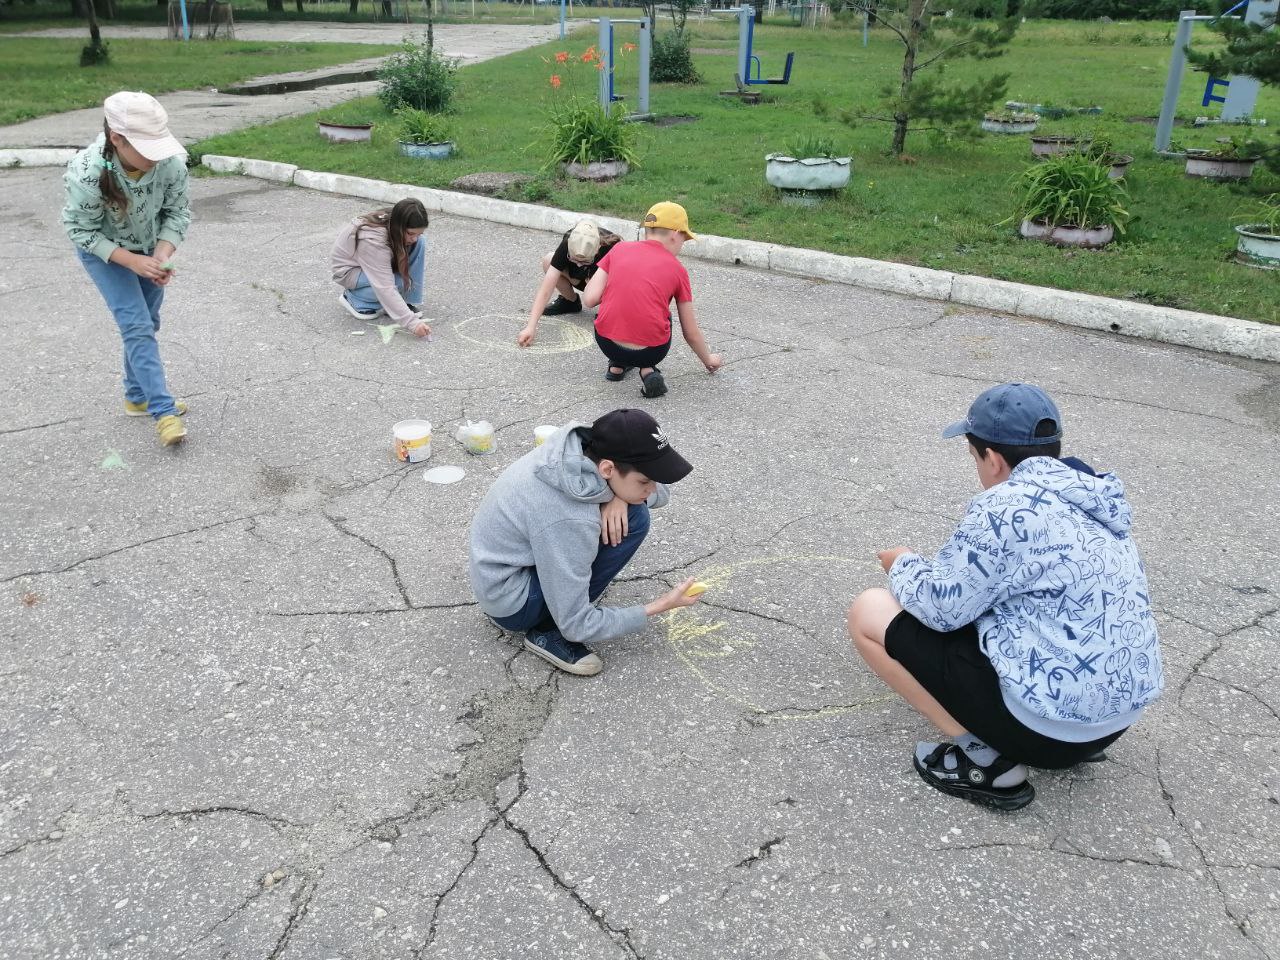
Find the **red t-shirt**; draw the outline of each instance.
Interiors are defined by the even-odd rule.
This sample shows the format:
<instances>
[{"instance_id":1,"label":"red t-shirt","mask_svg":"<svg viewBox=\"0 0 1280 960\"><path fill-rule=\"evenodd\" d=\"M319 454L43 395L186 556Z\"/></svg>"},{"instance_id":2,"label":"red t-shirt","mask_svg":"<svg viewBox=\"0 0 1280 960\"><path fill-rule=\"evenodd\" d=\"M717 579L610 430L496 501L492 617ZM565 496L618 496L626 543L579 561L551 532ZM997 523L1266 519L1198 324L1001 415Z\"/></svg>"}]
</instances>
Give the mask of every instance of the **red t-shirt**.
<instances>
[{"instance_id":1,"label":"red t-shirt","mask_svg":"<svg viewBox=\"0 0 1280 960\"><path fill-rule=\"evenodd\" d=\"M614 341L635 344L645 347L663 345L671 340L670 303L673 298L679 303L692 302L692 297L688 273L678 259L656 240L617 243L599 263L598 267L609 275L595 324L600 335Z\"/></svg>"}]
</instances>

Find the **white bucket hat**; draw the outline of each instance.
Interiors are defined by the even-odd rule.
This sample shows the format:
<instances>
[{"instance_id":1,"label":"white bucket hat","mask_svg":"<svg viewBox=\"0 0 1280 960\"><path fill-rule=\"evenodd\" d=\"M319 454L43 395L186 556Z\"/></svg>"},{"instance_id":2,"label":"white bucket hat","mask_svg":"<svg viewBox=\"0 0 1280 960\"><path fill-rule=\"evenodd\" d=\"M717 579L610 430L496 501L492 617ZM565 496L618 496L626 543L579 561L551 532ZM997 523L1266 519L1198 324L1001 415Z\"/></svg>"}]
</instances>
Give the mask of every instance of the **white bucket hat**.
<instances>
[{"instance_id":1,"label":"white bucket hat","mask_svg":"<svg viewBox=\"0 0 1280 960\"><path fill-rule=\"evenodd\" d=\"M185 148L168 130L166 111L155 98L144 92L122 91L109 96L104 103L105 119L110 130L126 138L137 151L148 160L157 162L186 153Z\"/></svg>"},{"instance_id":2,"label":"white bucket hat","mask_svg":"<svg viewBox=\"0 0 1280 960\"><path fill-rule=\"evenodd\" d=\"M595 224L589 221L581 221L573 228L568 237L567 245L569 257L579 260L590 260L594 258L601 245L601 241L598 229Z\"/></svg>"}]
</instances>

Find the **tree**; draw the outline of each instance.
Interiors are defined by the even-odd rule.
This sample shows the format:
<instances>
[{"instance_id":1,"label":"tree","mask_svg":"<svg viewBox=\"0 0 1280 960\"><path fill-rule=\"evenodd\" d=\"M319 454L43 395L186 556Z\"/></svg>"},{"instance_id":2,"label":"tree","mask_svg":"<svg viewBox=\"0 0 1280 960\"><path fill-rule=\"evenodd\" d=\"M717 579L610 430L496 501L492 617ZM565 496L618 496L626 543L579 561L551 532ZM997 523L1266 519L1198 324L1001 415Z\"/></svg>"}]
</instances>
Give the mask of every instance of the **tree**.
<instances>
[{"instance_id":1,"label":"tree","mask_svg":"<svg viewBox=\"0 0 1280 960\"><path fill-rule=\"evenodd\" d=\"M106 45L102 40L95 7L93 0L89 0L84 5L89 27L90 37L90 43L81 49L80 66L92 66L104 64L109 61L109 53Z\"/></svg>"},{"instance_id":2,"label":"tree","mask_svg":"<svg viewBox=\"0 0 1280 960\"><path fill-rule=\"evenodd\" d=\"M986 60L1001 56L1018 27L1018 18L1006 15L996 19L979 19L981 0L953 3L945 16L936 16L931 8L933 0L898 0L892 3L856 0L853 8L874 16L876 23L890 30L905 47L900 80L882 88L884 113L861 114L849 109L841 115L848 121L869 120L893 124L891 151L897 157L904 152L908 133L924 131L951 131L966 127L976 129L975 115L1005 96L1008 74L997 74L966 85L948 85L943 82L946 61L964 58ZM931 69L930 75L919 76L923 71Z\"/></svg>"},{"instance_id":3,"label":"tree","mask_svg":"<svg viewBox=\"0 0 1280 960\"><path fill-rule=\"evenodd\" d=\"M1255 22L1222 18L1210 24L1210 28L1222 35L1226 42L1225 47L1218 50L1199 52L1188 47L1185 54L1196 69L1217 77L1240 75L1253 77L1263 85L1280 86L1280 30L1276 30L1278 14L1272 13ZM1259 142L1249 144L1261 154L1268 168L1280 174L1280 142L1267 145Z\"/></svg>"}]
</instances>

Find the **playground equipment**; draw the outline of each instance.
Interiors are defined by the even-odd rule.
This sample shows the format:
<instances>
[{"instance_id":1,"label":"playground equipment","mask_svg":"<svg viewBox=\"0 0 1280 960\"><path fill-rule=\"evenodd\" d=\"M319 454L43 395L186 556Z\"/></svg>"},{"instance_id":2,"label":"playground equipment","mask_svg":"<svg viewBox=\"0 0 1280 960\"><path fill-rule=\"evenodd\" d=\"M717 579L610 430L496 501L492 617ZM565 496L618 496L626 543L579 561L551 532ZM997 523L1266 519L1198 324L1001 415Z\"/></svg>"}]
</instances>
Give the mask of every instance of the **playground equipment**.
<instances>
[{"instance_id":1,"label":"playground equipment","mask_svg":"<svg viewBox=\"0 0 1280 960\"><path fill-rule=\"evenodd\" d=\"M1185 10L1180 12L1161 110L1156 129L1155 148L1157 152L1167 152L1171 138L1172 127L1185 64L1185 51L1190 42L1192 27L1196 22L1211 22L1221 18L1213 16L1197 16L1194 10ZM1239 75L1225 80L1209 76L1201 103L1206 107L1212 102L1223 102L1222 120L1243 121L1250 117L1256 103L1259 85L1255 78ZM1242 0L1220 16L1228 16L1247 4L1248 8L1243 19L1250 23L1259 23L1274 16L1280 6L1280 0ZM1217 96L1214 91L1219 86L1226 87L1226 97Z\"/></svg>"},{"instance_id":2,"label":"playground equipment","mask_svg":"<svg viewBox=\"0 0 1280 960\"><path fill-rule=\"evenodd\" d=\"M650 119L649 104L650 69L652 25L648 16L638 19L613 19L605 17L598 18L599 30L598 48L603 66L599 78L599 103L605 111L611 110L612 104L624 98L615 91L614 25L620 23L633 23L639 25L638 60L638 86L636 110L629 115L628 119L641 120Z\"/></svg>"},{"instance_id":3,"label":"playground equipment","mask_svg":"<svg viewBox=\"0 0 1280 960\"><path fill-rule=\"evenodd\" d=\"M739 21L739 42L737 58L737 78L740 85L788 85L795 56L794 52L787 52L783 75L779 78L762 78L759 57L753 54L753 41L755 9L749 6L730 9L728 12L736 13Z\"/></svg>"}]
</instances>

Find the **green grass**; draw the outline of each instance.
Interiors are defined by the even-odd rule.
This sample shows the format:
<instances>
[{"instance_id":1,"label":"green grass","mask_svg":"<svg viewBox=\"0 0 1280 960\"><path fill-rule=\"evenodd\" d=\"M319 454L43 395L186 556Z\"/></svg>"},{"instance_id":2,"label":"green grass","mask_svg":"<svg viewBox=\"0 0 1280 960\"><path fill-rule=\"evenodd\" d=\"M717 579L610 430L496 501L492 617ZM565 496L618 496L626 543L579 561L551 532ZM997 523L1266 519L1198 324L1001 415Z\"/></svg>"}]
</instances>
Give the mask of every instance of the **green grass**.
<instances>
[{"instance_id":1,"label":"green grass","mask_svg":"<svg viewBox=\"0 0 1280 960\"><path fill-rule=\"evenodd\" d=\"M295 0L285 0L283 11L269 11L265 0L234 0L234 17L238 21L373 23L386 21L380 0L360 0L355 14L351 14L347 0L304 1L303 12L298 13ZM435 23L484 23L551 24L559 21L559 4L522 4L477 0L473 18L470 0L451 0L448 12L443 11L437 1ZM68 3L60 0L52 3L28 3L0 6L0 34L64 27L82 27L85 21L67 17ZM149 0L120 0L116 5L116 17L100 21L105 26L140 23L167 23L167 8ZM603 14L615 16L636 16L637 10L584 6L574 3L573 18L592 18ZM409 6L409 22L425 25L421 0L414 0ZM404 14L389 19L404 21ZM199 0L188 0L189 9Z\"/></svg>"},{"instance_id":2,"label":"green grass","mask_svg":"<svg viewBox=\"0 0 1280 960\"><path fill-rule=\"evenodd\" d=\"M0 126L53 113L98 105L107 96L120 89L140 89L156 95L175 90L225 85L261 75L335 65L394 52L397 47L371 44L285 43L223 41L182 43L162 40L107 40L112 61L103 67L78 67L79 50L87 43L86 39L0 38L0 87L6 94L0 101Z\"/></svg>"},{"instance_id":3,"label":"green grass","mask_svg":"<svg viewBox=\"0 0 1280 960\"><path fill-rule=\"evenodd\" d=\"M913 134L907 164L885 156L891 133L883 124L846 125L814 116L813 100L865 109L872 106L878 86L897 76L900 49L881 33L864 50L856 28L812 32L773 23L756 32L766 74L779 70L786 51L797 51L791 86L765 88L772 101L750 107L715 94L732 85L733 25L691 23L703 84L690 87L655 85L651 107L661 115L693 115L696 121L643 130L641 166L616 184L588 185L544 175L524 196L570 209L638 218L653 201L673 198L688 207L694 230L807 247L1280 323L1277 276L1227 262L1234 245L1230 215L1248 196L1276 191L1276 178L1260 171L1246 187L1185 180L1181 165L1152 156L1152 118L1158 111L1169 52L1165 25L1028 23L998 68L1011 72L1009 97L1029 102L1104 106L1102 117L1042 122L1040 132L1106 135L1120 151L1136 155L1129 182L1134 218L1125 237L1100 252L1073 252L1019 239L1004 221L1012 212L1009 180L1030 161L1027 137L988 135L972 143L941 144ZM475 170L539 173L551 65L543 61L561 46L552 45L466 68L455 122L460 154L448 161L422 162L399 157L387 117L375 100L353 101L325 114L378 121L372 145L331 145L317 138L313 115L204 141L195 151L283 160L308 168L439 187ZM782 204L763 179L764 155L805 134L832 137L855 157L853 180L838 200L804 211ZM1203 75L1188 73L1179 110L1184 119L1198 114ZM1256 113L1280 122L1280 94L1265 89ZM1188 145L1208 145L1217 131L1181 129L1176 134ZM634 57L624 63L621 91L634 91ZM584 30L565 48L578 53L593 38ZM974 75L975 64L956 65L956 78Z\"/></svg>"}]
</instances>

